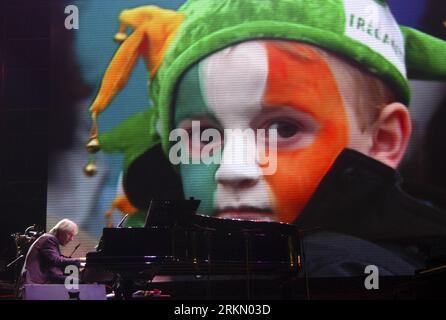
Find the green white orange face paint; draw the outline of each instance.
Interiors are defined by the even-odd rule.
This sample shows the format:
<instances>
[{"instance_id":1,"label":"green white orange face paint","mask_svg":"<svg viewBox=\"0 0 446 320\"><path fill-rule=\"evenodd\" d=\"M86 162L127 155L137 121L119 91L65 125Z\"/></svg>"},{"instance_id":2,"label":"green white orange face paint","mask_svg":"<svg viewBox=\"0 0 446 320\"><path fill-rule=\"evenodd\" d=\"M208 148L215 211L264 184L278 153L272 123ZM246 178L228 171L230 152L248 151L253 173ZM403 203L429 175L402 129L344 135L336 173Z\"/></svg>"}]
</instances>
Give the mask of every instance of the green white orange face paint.
<instances>
[{"instance_id":1,"label":"green white orange face paint","mask_svg":"<svg viewBox=\"0 0 446 320\"><path fill-rule=\"evenodd\" d=\"M198 212L223 218L269 221L294 222L337 156L348 144L348 120L346 111L333 74L324 58L312 48L298 43L267 41L251 41L239 44L212 54L188 70L178 84L174 108L174 127L192 138L186 141L187 157L196 158L179 164L185 196L203 200ZM213 154L220 152L219 162L200 161L196 156L205 148ZM194 135L201 142L199 146L191 144ZM249 139L245 138L248 131L256 133ZM178 136L170 141L184 140ZM271 166L272 159L276 165Z\"/></svg>"}]
</instances>

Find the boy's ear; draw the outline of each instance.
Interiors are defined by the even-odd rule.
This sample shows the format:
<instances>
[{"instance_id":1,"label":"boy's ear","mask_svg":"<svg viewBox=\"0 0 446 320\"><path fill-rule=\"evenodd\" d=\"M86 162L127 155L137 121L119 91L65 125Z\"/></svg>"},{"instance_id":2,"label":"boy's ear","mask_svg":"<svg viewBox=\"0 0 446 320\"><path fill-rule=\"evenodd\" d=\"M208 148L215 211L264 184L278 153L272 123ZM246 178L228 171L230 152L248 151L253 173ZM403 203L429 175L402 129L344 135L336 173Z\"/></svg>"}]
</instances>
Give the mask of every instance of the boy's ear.
<instances>
[{"instance_id":1,"label":"boy's ear","mask_svg":"<svg viewBox=\"0 0 446 320\"><path fill-rule=\"evenodd\" d=\"M393 168L397 167L401 161L405 153L412 130L411 119L407 107L400 103L392 103L385 106L381 111L378 119L374 126L371 149L369 151L369 155L375 159Z\"/></svg>"}]
</instances>

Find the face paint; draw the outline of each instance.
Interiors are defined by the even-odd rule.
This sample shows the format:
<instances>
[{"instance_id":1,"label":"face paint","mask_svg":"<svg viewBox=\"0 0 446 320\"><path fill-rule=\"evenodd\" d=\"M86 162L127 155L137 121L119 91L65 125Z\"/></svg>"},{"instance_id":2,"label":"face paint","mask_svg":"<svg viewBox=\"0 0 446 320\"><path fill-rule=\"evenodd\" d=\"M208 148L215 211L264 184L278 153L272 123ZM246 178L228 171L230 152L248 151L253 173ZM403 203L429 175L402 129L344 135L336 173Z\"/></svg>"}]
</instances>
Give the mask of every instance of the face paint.
<instances>
[{"instance_id":1,"label":"face paint","mask_svg":"<svg viewBox=\"0 0 446 320\"><path fill-rule=\"evenodd\" d=\"M201 90L199 74L199 63L188 71L180 82L177 92L175 105L174 120L175 127L185 129L191 138L191 120L212 119L212 123L215 123L204 100ZM216 183L214 178L218 165L206 165L201 163L199 164L180 164L180 172L183 184L183 188L186 199L192 197L201 200L199 211L201 214L212 215L214 210L214 200L213 196L216 189Z\"/></svg>"},{"instance_id":2,"label":"face paint","mask_svg":"<svg viewBox=\"0 0 446 320\"><path fill-rule=\"evenodd\" d=\"M328 65L316 51L304 45L296 43L286 43L287 48L279 49L278 43L270 42L266 44L269 60L269 73L267 89L264 99L265 105L273 108L287 106L311 116L320 126L319 130L312 134L314 141L307 147L291 149L278 148L277 173L266 178L274 193L276 201L276 210L280 221L291 223L295 220L316 189L321 179L327 172L337 156L348 143L348 122L345 108L334 77ZM307 129L303 126L299 134L304 135Z\"/></svg>"},{"instance_id":3,"label":"face paint","mask_svg":"<svg viewBox=\"0 0 446 320\"><path fill-rule=\"evenodd\" d=\"M188 72L179 84L175 109L175 125L186 130L190 129L192 120L200 120L202 131L206 128L214 128L220 131L221 137L226 138L222 156L224 164L215 166L197 165L189 164L180 166L181 174L186 195L202 199L205 192L197 189L207 189L206 199L210 198L209 192L213 193L213 210L212 214L221 217L241 217L245 219L253 219L260 218L268 220L264 213L268 212L270 217L272 212L271 193L262 175L262 171L257 165L255 161L239 162L237 158L243 152L242 147L243 132L224 137L224 129L251 129L251 120L261 112L261 103L266 84L268 66L264 46L259 43L249 42L236 47L223 50L209 57ZM225 161L229 159L234 161Z\"/></svg>"},{"instance_id":4,"label":"face paint","mask_svg":"<svg viewBox=\"0 0 446 320\"><path fill-rule=\"evenodd\" d=\"M256 127L253 122L262 112L262 101L267 82L268 64L265 48L260 42L247 42L221 51L211 56L202 63L202 77L203 91L209 106L224 129L244 131L248 132L254 128L252 132L254 136ZM272 194L255 159L255 155L248 151L256 148L245 140L242 132L234 132L230 135L225 136L222 163L217 170L215 178L217 182L214 205L218 217L245 219L254 220L274 220ZM247 159L241 158L246 153Z\"/></svg>"},{"instance_id":5,"label":"face paint","mask_svg":"<svg viewBox=\"0 0 446 320\"><path fill-rule=\"evenodd\" d=\"M228 158L236 159L241 152L242 137L236 134L225 137L222 165L180 165L183 186L187 197L193 196L203 201L199 212L224 217L257 220L292 222L301 210L337 155L347 143L348 131L345 112L334 78L327 65L317 53L305 46L292 48L302 52L303 57L295 57L271 44L258 41L244 43L215 53L188 71L179 84L174 112L175 126L190 131L192 120L201 120L201 129L212 128L218 129L224 137L223 129L276 129L278 134L277 172L270 176L263 175L265 169L254 160L245 163L223 161Z\"/></svg>"}]
</instances>

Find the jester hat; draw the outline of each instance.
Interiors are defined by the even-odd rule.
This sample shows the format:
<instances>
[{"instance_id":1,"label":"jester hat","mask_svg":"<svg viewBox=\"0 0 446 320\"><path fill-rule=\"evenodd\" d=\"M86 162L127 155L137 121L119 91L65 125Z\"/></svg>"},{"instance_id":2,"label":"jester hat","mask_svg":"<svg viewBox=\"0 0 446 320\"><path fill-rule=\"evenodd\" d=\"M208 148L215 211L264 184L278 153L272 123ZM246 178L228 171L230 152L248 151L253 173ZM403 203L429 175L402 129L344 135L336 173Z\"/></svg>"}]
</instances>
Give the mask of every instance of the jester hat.
<instances>
[{"instance_id":1,"label":"jester hat","mask_svg":"<svg viewBox=\"0 0 446 320\"><path fill-rule=\"evenodd\" d=\"M270 39L293 40L314 45L339 54L355 62L385 81L400 102L408 104L410 100L409 78L439 80L446 79L446 42L410 28L398 25L385 0L189 0L177 11L165 10L155 6L144 6L123 11L119 16L120 28L114 39L121 43L104 76L98 95L90 109L94 122L92 136L98 135L95 123L97 114L104 111L113 98L125 85L139 57L144 57L150 76L150 93L154 106L126 120L115 129L99 137L104 152L119 152L125 154L124 173L139 158L151 149L158 148L168 155L170 144L168 139L171 129L172 107L175 88L181 76L193 65L214 52L237 43L254 39ZM127 27L133 29L131 35L126 34Z\"/></svg>"}]
</instances>

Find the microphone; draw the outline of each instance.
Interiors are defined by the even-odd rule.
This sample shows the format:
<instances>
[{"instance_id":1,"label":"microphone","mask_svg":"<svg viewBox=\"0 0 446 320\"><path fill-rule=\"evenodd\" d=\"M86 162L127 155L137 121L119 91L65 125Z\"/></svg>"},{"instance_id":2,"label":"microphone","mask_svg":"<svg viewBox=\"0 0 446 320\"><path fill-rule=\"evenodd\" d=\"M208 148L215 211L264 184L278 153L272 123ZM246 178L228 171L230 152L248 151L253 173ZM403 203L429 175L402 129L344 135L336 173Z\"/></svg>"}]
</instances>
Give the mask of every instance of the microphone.
<instances>
[{"instance_id":1,"label":"microphone","mask_svg":"<svg viewBox=\"0 0 446 320\"><path fill-rule=\"evenodd\" d=\"M74 249L70 255L69 257L70 259L75 252L76 252L79 247L80 247L81 243L79 243Z\"/></svg>"}]
</instances>

